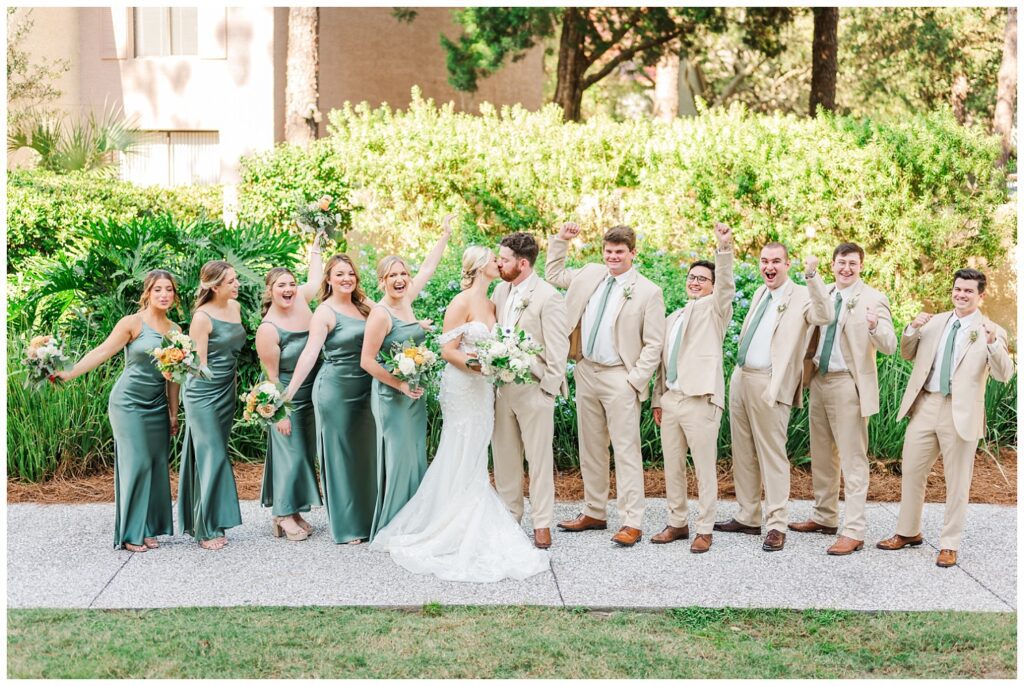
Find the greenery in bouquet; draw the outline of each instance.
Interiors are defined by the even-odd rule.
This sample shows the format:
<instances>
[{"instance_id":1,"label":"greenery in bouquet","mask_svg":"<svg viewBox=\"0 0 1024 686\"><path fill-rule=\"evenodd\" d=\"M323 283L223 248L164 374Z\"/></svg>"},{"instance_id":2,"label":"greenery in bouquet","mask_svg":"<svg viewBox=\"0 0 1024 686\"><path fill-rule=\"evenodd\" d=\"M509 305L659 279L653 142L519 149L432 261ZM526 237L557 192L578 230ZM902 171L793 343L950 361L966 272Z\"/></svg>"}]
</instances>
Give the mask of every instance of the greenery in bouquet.
<instances>
[{"instance_id":1,"label":"greenery in bouquet","mask_svg":"<svg viewBox=\"0 0 1024 686\"><path fill-rule=\"evenodd\" d=\"M476 343L478 359L481 365L481 373L489 382L496 386L508 384L526 384L535 382L531 369L537 357L544 349L530 335L515 327L501 327L496 324L491 337Z\"/></svg>"},{"instance_id":2,"label":"greenery in bouquet","mask_svg":"<svg viewBox=\"0 0 1024 686\"><path fill-rule=\"evenodd\" d=\"M163 337L161 346L149 351L158 369L166 380L179 384L183 384L189 374L202 378L209 378L209 369L201 364L199 358L195 351L195 343L188 335L176 330L170 332Z\"/></svg>"},{"instance_id":3,"label":"greenery in bouquet","mask_svg":"<svg viewBox=\"0 0 1024 686\"><path fill-rule=\"evenodd\" d=\"M415 344L409 339L402 343L394 343L389 353L382 355L385 368L397 378L408 383L412 390L425 386L431 378L433 372L442 362L440 356L425 343L420 345Z\"/></svg>"},{"instance_id":4,"label":"greenery in bouquet","mask_svg":"<svg viewBox=\"0 0 1024 686\"><path fill-rule=\"evenodd\" d=\"M297 225L304 231L315 234L323 231L331 241L336 242L344 235L339 228L343 222L343 209L331 195L322 195L316 200L310 201L300 192L296 197L296 208L293 218Z\"/></svg>"},{"instance_id":5,"label":"greenery in bouquet","mask_svg":"<svg viewBox=\"0 0 1024 686\"><path fill-rule=\"evenodd\" d=\"M26 372L25 388L32 387L38 389L54 381L56 372L69 370L72 362L63 349L63 342L58 336L40 335L32 338L25 350L23 361Z\"/></svg>"},{"instance_id":6,"label":"greenery in bouquet","mask_svg":"<svg viewBox=\"0 0 1024 686\"><path fill-rule=\"evenodd\" d=\"M286 418L292 411L292 404L284 399L284 389L282 385L271 381L263 380L256 383L242 398L244 406L242 422L248 424L259 424L272 425Z\"/></svg>"}]
</instances>

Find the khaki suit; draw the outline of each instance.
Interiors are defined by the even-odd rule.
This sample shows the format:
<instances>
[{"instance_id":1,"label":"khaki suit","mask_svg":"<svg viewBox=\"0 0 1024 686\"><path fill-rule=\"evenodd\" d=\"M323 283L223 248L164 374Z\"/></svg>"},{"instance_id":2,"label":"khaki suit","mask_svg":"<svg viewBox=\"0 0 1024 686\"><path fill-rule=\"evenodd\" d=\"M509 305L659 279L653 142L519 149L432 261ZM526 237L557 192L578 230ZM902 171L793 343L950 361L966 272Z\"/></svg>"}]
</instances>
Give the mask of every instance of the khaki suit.
<instances>
[{"instance_id":1,"label":"khaki suit","mask_svg":"<svg viewBox=\"0 0 1024 686\"><path fill-rule=\"evenodd\" d=\"M581 469L583 476L587 516L606 520L609 483L609 441L615 453L617 492L622 525L641 530L644 507L644 488L639 426L641 404L649 395L649 383L659 363L664 336L665 320L663 296L660 288L635 271L624 287L628 294L621 299L619 309L603 320L602 326L612 325L615 348L622 365L604 366L582 358L581 322L588 303L609 272L603 264L590 264L578 269L565 269L565 261L568 244L556 236L550 238L545 278L554 286L566 289L567 328L571 331L569 356L578 362L575 370Z\"/></svg>"},{"instance_id":2,"label":"khaki suit","mask_svg":"<svg viewBox=\"0 0 1024 686\"><path fill-rule=\"evenodd\" d=\"M681 528L688 524L686 453L690 449L698 484L699 517L696 523L696 533L711 534L713 529L717 498L717 451L718 433L724 402L723 340L732 315L732 300L736 290L733 272L733 252L716 252L715 285L713 293L697 300L692 300L682 309L675 311L666 321L666 337L661 360L656 376L651 404L653 408L662 408L661 433L665 466L669 526ZM676 322L685 313L686 319L680 332L681 340L676 361L680 391L667 389L667 371L674 340L672 335Z\"/></svg>"},{"instance_id":3,"label":"khaki suit","mask_svg":"<svg viewBox=\"0 0 1024 686\"><path fill-rule=\"evenodd\" d=\"M934 316L918 330L904 333L901 339L901 356L915 362L897 419L910 415L902 455L902 483L900 508L896 532L905 536L915 536L921 532L921 516L927 477L939 453L943 455L946 490L946 505L940 543L940 549L957 550L962 537L977 446L985 433L985 388L989 376L1000 382L1009 381L1015 368L1007 350L1006 331L983 316L968 329L965 341L959 348L953 363L949 396L923 390L952 312L945 312ZM989 347L982 325L987 324L996 329L996 342Z\"/></svg>"},{"instance_id":4,"label":"khaki suit","mask_svg":"<svg viewBox=\"0 0 1024 686\"><path fill-rule=\"evenodd\" d=\"M833 310L820 276L816 274L804 287L789 280L771 295L777 315L770 345L771 369L765 370L735 368L731 378L729 404L735 490L739 509L735 519L746 526L761 527L761 497L762 481L765 493L766 529L786 531L790 480L790 466L786 450L787 431L791 406L802 406L801 387L804 357L814 326L831 323ZM742 340L761 301L768 291L763 284L755 293L739 336Z\"/></svg>"},{"instance_id":5,"label":"khaki suit","mask_svg":"<svg viewBox=\"0 0 1024 686\"><path fill-rule=\"evenodd\" d=\"M812 520L827 527L838 527L839 519L838 507L841 471L845 484L845 503L846 513L842 535L863 542L865 529L864 513L869 483L869 467L867 455L869 418L879 410L877 351L890 355L896 351L897 341L886 296L859 280L847 292L834 340L849 371L834 371L821 376L813 361L823 329L815 327L808 349L804 380L810 388L809 420L812 478L815 502ZM870 306L879 317L874 333L868 331L865 313ZM830 296L835 290L834 284L828 291Z\"/></svg>"},{"instance_id":6,"label":"khaki suit","mask_svg":"<svg viewBox=\"0 0 1024 686\"><path fill-rule=\"evenodd\" d=\"M498 285L492 297L502 326L516 326L532 336L545 349L537 357L532 373L538 383L498 387L496 394L494 435L492 444L495 480L498 493L517 520L523 517L523 461L524 451L529 468L532 523L535 529L550 528L553 517L554 493L553 439L554 429L554 400L556 395L568 396L565 375L568 347L568 339L564 298L554 287L537 277L532 280L532 285L523 295L511 321L504 321L505 306L512 286L505 281Z\"/></svg>"}]
</instances>

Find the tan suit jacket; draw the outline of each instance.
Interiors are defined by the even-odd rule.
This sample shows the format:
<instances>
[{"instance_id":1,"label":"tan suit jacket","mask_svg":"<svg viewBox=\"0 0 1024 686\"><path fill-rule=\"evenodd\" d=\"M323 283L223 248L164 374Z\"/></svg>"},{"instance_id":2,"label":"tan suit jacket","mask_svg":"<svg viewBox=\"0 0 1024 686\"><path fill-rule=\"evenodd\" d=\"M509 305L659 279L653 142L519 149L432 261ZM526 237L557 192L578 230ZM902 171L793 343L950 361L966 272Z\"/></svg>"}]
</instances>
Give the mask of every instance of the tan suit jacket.
<instances>
[{"instance_id":1,"label":"tan suit jacket","mask_svg":"<svg viewBox=\"0 0 1024 686\"><path fill-rule=\"evenodd\" d=\"M859 398L861 417L869 417L879 412L879 397L877 351L889 355L896 351L898 342L892 321L889 302L886 296L859 280L853 285L849 300L842 306L848 310L841 315L836 334L842 356L852 374ZM821 329L815 326L807 351L807 357L804 367L804 385L809 386L811 379L817 370L813 362L821 334ZM864 313L870 305L879 316L874 334L869 333ZM826 292L830 298L836 287L833 283ZM848 302L854 302L852 309L847 307Z\"/></svg>"},{"instance_id":2,"label":"tan suit jacket","mask_svg":"<svg viewBox=\"0 0 1024 686\"><path fill-rule=\"evenodd\" d=\"M665 316L662 289L634 270L630 282L623 284L629 296L621 299L619 309L615 314L614 333L615 347L628 373L628 381L638 394L641 402L650 395L649 384L660 360L665 328ZM569 356L577 361L583 358L580 339L582 318L590 299L609 273L604 264L589 264L577 269L568 269L564 266L569 244L553 235L549 240L545 279L554 286L567 289L566 298L567 319L570 336Z\"/></svg>"},{"instance_id":3,"label":"tan suit jacket","mask_svg":"<svg viewBox=\"0 0 1024 686\"><path fill-rule=\"evenodd\" d=\"M772 306L781 309L777 316L770 346L771 366L771 378L762 396L763 400L770 405L781 403L798 407L802 406L802 383L804 357L814 326L829 324L834 316L834 311L819 273L808 281L808 286L798 285L790 279L774 293ZM739 341L743 340L751 320L768 290L766 285L762 284L755 293L741 329Z\"/></svg>"},{"instance_id":4,"label":"tan suit jacket","mask_svg":"<svg viewBox=\"0 0 1024 686\"><path fill-rule=\"evenodd\" d=\"M538 356L531 370L541 389L553 396L560 394L568 397L568 387L565 376L568 351L568 336L564 296L538 276L533 282L532 288L523 293L520 303L510 322L501 320L512 285L504 281L497 286L491 298L495 304L501 326L516 326L532 336L544 349Z\"/></svg>"},{"instance_id":5,"label":"tan suit jacket","mask_svg":"<svg viewBox=\"0 0 1024 686\"><path fill-rule=\"evenodd\" d=\"M980 440L985 435L985 394L986 384L989 374L998 381L1006 382L1013 376L1014 366L1007 349L1007 335L1005 330L984 316L972 327L954 362L951 380L952 414L957 434L966 441ZM903 358L915 363L903 397L897 421L912 414L927 380L946 325L954 313L947 311L934 316L912 335L903 334L900 343L900 351ZM985 322L996 329L996 341L990 353L986 341L986 335L982 326Z\"/></svg>"},{"instance_id":6,"label":"tan suit jacket","mask_svg":"<svg viewBox=\"0 0 1024 686\"><path fill-rule=\"evenodd\" d=\"M657 372L652 400L652 407L661 407L661 398L667 390L667 368L674 343L672 333L677 320L685 310L688 315L681 332L682 339L677 356L678 383L684 395L693 396L710 395L712 404L724 410L724 393L723 342L727 328L732 317L732 300L736 290L733 269L734 254L730 251L716 253L715 286L713 293L705 297L688 302L684 308L675 311L666 322L666 337L661 360Z\"/></svg>"}]
</instances>

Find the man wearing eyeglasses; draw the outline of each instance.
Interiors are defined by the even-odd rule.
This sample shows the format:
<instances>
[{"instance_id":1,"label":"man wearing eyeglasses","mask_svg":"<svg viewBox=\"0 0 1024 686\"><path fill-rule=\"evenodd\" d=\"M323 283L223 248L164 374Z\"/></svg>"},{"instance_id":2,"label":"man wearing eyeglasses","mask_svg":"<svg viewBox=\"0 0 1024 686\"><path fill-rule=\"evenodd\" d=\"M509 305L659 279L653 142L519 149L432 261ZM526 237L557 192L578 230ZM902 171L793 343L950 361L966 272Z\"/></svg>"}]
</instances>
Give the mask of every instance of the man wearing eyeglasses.
<instances>
[{"instance_id":1,"label":"man wearing eyeglasses","mask_svg":"<svg viewBox=\"0 0 1024 686\"><path fill-rule=\"evenodd\" d=\"M732 315L732 299L736 289L733 274L732 230L726 224L717 223L714 231L718 244L714 263L702 260L690 264L686 279L687 304L674 312L665 323L668 335L656 377L652 403L654 419L661 429L665 468L668 522L664 530L651 538L651 543L662 544L689 538L686 461L687 448L692 455L698 486L699 513L695 523L696 534L690 548L691 553L705 553L711 548L717 496L717 438L724 405L723 339Z\"/></svg>"},{"instance_id":2,"label":"man wearing eyeglasses","mask_svg":"<svg viewBox=\"0 0 1024 686\"><path fill-rule=\"evenodd\" d=\"M844 481L845 515L841 536L825 551L831 555L848 555L863 548L869 473L867 453L869 417L879 412L877 353L893 354L898 346L887 297L860 280L865 253L859 245L846 242L835 247L832 266L835 282L829 291L835 317L830 325L816 327L808 351L810 358L805 364L804 385L810 387L809 425L814 508L810 520L788 524L791 531L836 535L839 524L840 469Z\"/></svg>"}]
</instances>

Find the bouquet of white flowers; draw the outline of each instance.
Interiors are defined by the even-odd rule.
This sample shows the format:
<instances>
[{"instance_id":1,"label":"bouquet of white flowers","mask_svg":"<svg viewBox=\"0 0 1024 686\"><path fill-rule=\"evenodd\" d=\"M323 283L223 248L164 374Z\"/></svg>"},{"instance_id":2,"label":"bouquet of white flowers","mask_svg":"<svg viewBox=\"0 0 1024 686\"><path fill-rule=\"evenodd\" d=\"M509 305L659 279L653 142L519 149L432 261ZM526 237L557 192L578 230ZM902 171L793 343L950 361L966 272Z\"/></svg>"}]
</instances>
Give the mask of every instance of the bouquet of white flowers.
<instances>
[{"instance_id":1,"label":"bouquet of white flowers","mask_svg":"<svg viewBox=\"0 0 1024 686\"><path fill-rule=\"evenodd\" d=\"M34 386L37 390L48 382L54 382L56 372L68 370L71 366L71 361L64 352L62 340L58 336L43 335L33 337L26 348L23 363L26 367L27 375L24 387Z\"/></svg>"},{"instance_id":2,"label":"bouquet of white flowers","mask_svg":"<svg viewBox=\"0 0 1024 686\"><path fill-rule=\"evenodd\" d=\"M292 411L292 404L283 399L284 390L282 386L269 381L259 381L241 398L245 404L243 412L243 423L272 425L287 417Z\"/></svg>"},{"instance_id":3,"label":"bouquet of white flowers","mask_svg":"<svg viewBox=\"0 0 1024 686\"><path fill-rule=\"evenodd\" d=\"M330 240L337 242L343 218L341 209L331 195L323 195L317 201L308 202L300 192L296 197L296 208L293 219L300 228L310 233L324 232Z\"/></svg>"},{"instance_id":4,"label":"bouquet of white flowers","mask_svg":"<svg viewBox=\"0 0 1024 686\"><path fill-rule=\"evenodd\" d=\"M476 344L478 358L483 376L496 386L508 384L526 384L535 382L531 368L538 354L543 353L543 347L534 341L531 336L519 328L494 326L492 337L482 340Z\"/></svg>"},{"instance_id":5,"label":"bouquet of white flowers","mask_svg":"<svg viewBox=\"0 0 1024 686\"><path fill-rule=\"evenodd\" d=\"M384 365L396 378L408 382L411 389L415 390L424 384L429 374L441 361L439 357L425 345L414 345L411 339L403 343L394 343L389 354L382 355Z\"/></svg>"},{"instance_id":6,"label":"bouquet of white flowers","mask_svg":"<svg viewBox=\"0 0 1024 686\"><path fill-rule=\"evenodd\" d=\"M195 342L187 335L178 330L173 330L163 337L162 346L152 349L150 353L158 369L166 380L179 384L183 384L189 374L202 378L210 378L209 369L201 365L198 356L195 352Z\"/></svg>"}]
</instances>

